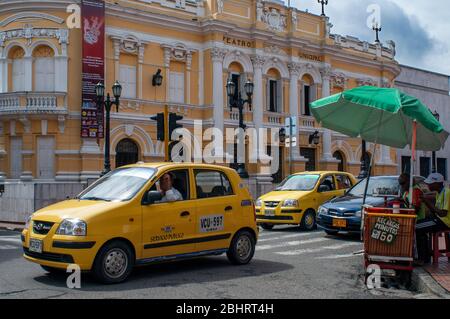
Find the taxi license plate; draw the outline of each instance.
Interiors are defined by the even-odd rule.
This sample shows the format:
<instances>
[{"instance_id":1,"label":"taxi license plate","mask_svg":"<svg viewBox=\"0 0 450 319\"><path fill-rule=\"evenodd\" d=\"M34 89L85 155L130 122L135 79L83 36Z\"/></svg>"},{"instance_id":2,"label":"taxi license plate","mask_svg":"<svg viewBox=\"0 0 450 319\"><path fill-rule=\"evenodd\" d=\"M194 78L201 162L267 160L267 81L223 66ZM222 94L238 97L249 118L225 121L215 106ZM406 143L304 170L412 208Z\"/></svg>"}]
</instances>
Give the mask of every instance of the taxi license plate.
<instances>
[{"instance_id":1,"label":"taxi license plate","mask_svg":"<svg viewBox=\"0 0 450 319\"><path fill-rule=\"evenodd\" d=\"M343 228L347 227L347 221L344 219L333 219L333 227L339 227Z\"/></svg>"},{"instance_id":2,"label":"taxi license plate","mask_svg":"<svg viewBox=\"0 0 450 319\"><path fill-rule=\"evenodd\" d=\"M38 253L42 253L42 250L43 244L42 240L34 239L30 239L30 243L29 248L30 251Z\"/></svg>"},{"instance_id":3,"label":"taxi license plate","mask_svg":"<svg viewBox=\"0 0 450 319\"><path fill-rule=\"evenodd\" d=\"M273 210L265 210L265 216L267 216L271 217L275 216L275 211Z\"/></svg>"}]
</instances>

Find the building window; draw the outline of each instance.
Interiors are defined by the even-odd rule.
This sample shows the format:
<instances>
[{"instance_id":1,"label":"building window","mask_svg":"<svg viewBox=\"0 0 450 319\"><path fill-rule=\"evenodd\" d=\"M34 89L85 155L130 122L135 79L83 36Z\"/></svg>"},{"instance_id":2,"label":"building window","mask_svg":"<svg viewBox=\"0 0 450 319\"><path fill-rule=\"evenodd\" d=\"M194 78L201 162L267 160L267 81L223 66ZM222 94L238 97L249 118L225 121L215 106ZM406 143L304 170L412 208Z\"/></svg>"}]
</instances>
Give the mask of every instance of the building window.
<instances>
[{"instance_id":1,"label":"building window","mask_svg":"<svg viewBox=\"0 0 450 319\"><path fill-rule=\"evenodd\" d=\"M282 82L281 80L269 79L267 83L267 107L268 111L273 112L281 112L282 110Z\"/></svg>"},{"instance_id":2,"label":"building window","mask_svg":"<svg viewBox=\"0 0 450 319\"><path fill-rule=\"evenodd\" d=\"M116 149L116 168L126 165L133 164L137 163L139 159L139 152L137 144L132 140L130 139L123 139L117 144Z\"/></svg>"},{"instance_id":3,"label":"building window","mask_svg":"<svg viewBox=\"0 0 450 319\"><path fill-rule=\"evenodd\" d=\"M21 91L25 91L25 68L24 57L25 53L23 49L19 47L15 47L17 48L12 49L9 56L12 61L12 91L20 92Z\"/></svg>"},{"instance_id":4,"label":"building window","mask_svg":"<svg viewBox=\"0 0 450 319\"><path fill-rule=\"evenodd\" d=\"M10 144L10 169L11 175L9 176L13 179L19 179L22 173L22 138L20 137L11 137Z\"/></svg>"},{"instance_id":5,"label":"building window","mask_svg":"<svg viewBox=\"0 0 450 319\"><path fill-rule=\"evenodd\" d=\"M172 102L181 103L185 103L185 77L184 73L180 72L170 72L169 85L169 101Z\"/></svg>"},{"instance_id":6,"label":"building window","mask_svg":"<svg viewBox=\"0 0 450 319\"><path fill-rule=\"evenodd\" d=\"M310 107L309 105L311 101L310 96L310 86L305 84L303 92L304 96L304 110L303 115L309 116L311 115L310 111Z\"/></svg>"},{"instance_id":7,"label":"building window","mask_svg":"<svg viewBox=\"0 0 450 319\"><path fill-rule=\"evenodd\" d=\"M429 157L420 157L420 175L426 177L431 173L431 161Z\"/></svg>"},{"instance_id":8,"label":"building window","mask_svg":"<svg viewBox=\"0 0 450 319\"><path fill-rule=\"evenodd\" d=\"M300 148L300 155L307 159L307 161L305 165L305 170L308 171L315 171L316 169L316 149L314 148Z\"/></svg>"},{"instance_id":9,"label":"building window","mask_svg":"<svg viewBox=\"0 0 450 319\"><path fill-rule=\"evenodd\" d=\"M447 180L447 159L445 158L437 158L437 172L443 175L445 180Z\"/></svg>"},{"instance_id":10,"label":"building window","mask_svg":"<svg viewBox=\"0 0 450 319\"><path fill-rule=\"evenodd\" d=\"M136 77L137 79L136 72L136 68L135 66L127 65L120 65L120 68L119 81L122 86L122 97L125 98L129 98L133 99L136 98Z\"/></svg>"},{"instance_id":11,"label":"building window","mask_svg":"<svg viewBox=\"0 0 450 319\"><path fill-rule=\"evenodd\" d=\"M402 156L401 159L401 171L402 173L406 173L410 174L411 170L411 157L409 156Z\"/></svg>"},{"instance_id":12,"label":"building window","mask_svg":"<svg viewBox=\"0 0 450 319\"><path fill-rule=\"evenodd\" d=\"M34 61L34 90L42 92L51 92L55 90L55 65L54 52L50 47L46 46L40 46L35 49L33 53Z\"/></svg>"},{"instance_id":13,"label":"building window","mask_svg":"<svg viewBox=\"0 0 450 319\"><path fill-rule=\"evenodd\" d=\"M333 153L333 157L339 161L338 166L338 171L345 171L345 162L344 157L340 151L337 151Z\"/></svg>"},{"instance_id":14,"label":"building window","mask_svg":"<svg viewBox=\"0 0 450 319\"><path fill-rule=\"evenodd\" d=\"M37 141L38 147L38 178L45 179L50 179L54 178L54 173L55 151L55 142L54 137L44 136L46 137L38 137Z\"/></svg>"}]
</instances>

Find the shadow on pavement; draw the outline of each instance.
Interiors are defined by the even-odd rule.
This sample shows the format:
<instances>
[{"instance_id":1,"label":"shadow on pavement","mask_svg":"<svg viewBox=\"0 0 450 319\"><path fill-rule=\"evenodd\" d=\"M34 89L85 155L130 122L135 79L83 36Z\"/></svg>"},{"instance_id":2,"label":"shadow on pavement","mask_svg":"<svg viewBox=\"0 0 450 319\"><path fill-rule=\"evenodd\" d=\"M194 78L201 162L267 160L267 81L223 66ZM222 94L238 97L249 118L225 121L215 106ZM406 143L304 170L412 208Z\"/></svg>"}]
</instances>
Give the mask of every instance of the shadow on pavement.
<instances>
[{"instance_id":1,"label":"shadow on pavement","mask_svg":"<svg viewBox=\"0 0 450 319\"><path fill-rule=\"evenodd\" d=\"M74 289L77 291L123 291L150 288L171 287L175 287L188 284L196 284L226 281L232 279L261 276L275 273L295 268L288 264L258 259L253 259L250 264L241 266L234 266L230 264L226 257L207 257L195 259L136 267L131 275L126 282L120 284L110 285L104 285L97 282L90 273L82 273L82 278L81 289ZM55 287L66 287L66 281L68 274L48 274L43 271L43 275L34 278L34 280L42 284Z\"/></svg>"}]
</instances>

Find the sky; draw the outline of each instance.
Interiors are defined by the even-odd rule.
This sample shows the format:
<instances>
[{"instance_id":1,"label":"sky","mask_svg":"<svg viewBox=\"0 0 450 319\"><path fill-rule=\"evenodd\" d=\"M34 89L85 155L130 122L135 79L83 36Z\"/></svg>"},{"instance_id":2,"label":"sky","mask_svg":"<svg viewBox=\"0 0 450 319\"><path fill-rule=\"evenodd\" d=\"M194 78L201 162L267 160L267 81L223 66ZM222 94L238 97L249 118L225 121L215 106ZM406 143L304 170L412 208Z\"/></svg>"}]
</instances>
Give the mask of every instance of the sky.
<instances>
[{"instance_id":1,"label":"sky","mask_svg":"<svg viewBox=\"0 0 450 319\"><path fill-rule=\"evenodd\" d=\"M386 40L394 40L396 44L396 58L399 63L444 74L450 75L450 0L329 0L325 10L326 15L330 17L330 21L333 25L331 32L343 35L351 35L370 42L375 41L375 32L367 26L369 19L369 25L372 17L379 18L381 22L380 40L386 45ZM321 14L321 6L317 0L291 0L291 5L303 11L307 10L312 13Z\"/></svg>"}]
</instances>

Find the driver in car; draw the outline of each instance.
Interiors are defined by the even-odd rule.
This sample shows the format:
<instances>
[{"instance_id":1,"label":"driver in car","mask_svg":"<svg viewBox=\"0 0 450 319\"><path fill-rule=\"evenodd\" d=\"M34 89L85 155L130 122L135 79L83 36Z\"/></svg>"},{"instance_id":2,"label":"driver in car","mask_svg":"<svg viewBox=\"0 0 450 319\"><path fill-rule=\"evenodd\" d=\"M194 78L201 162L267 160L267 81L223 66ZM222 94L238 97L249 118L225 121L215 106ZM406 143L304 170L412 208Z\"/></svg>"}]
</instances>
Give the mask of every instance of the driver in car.
<instances>
[{"instance_id":1,"label":"driver in car","mask_svg":"<svg viewBox=\"0 0 450 319\"><path fill-rule=\"evenodd\" d=\"M161 193L163 197L159 203L170 202L180 201L184 199L182 195L178 190L173 187L173 183L175 178L173 174L171 173L166 173L160 178L159 183L155 184L157 185L157 190Z\"/></svg>"}]
</instances>

